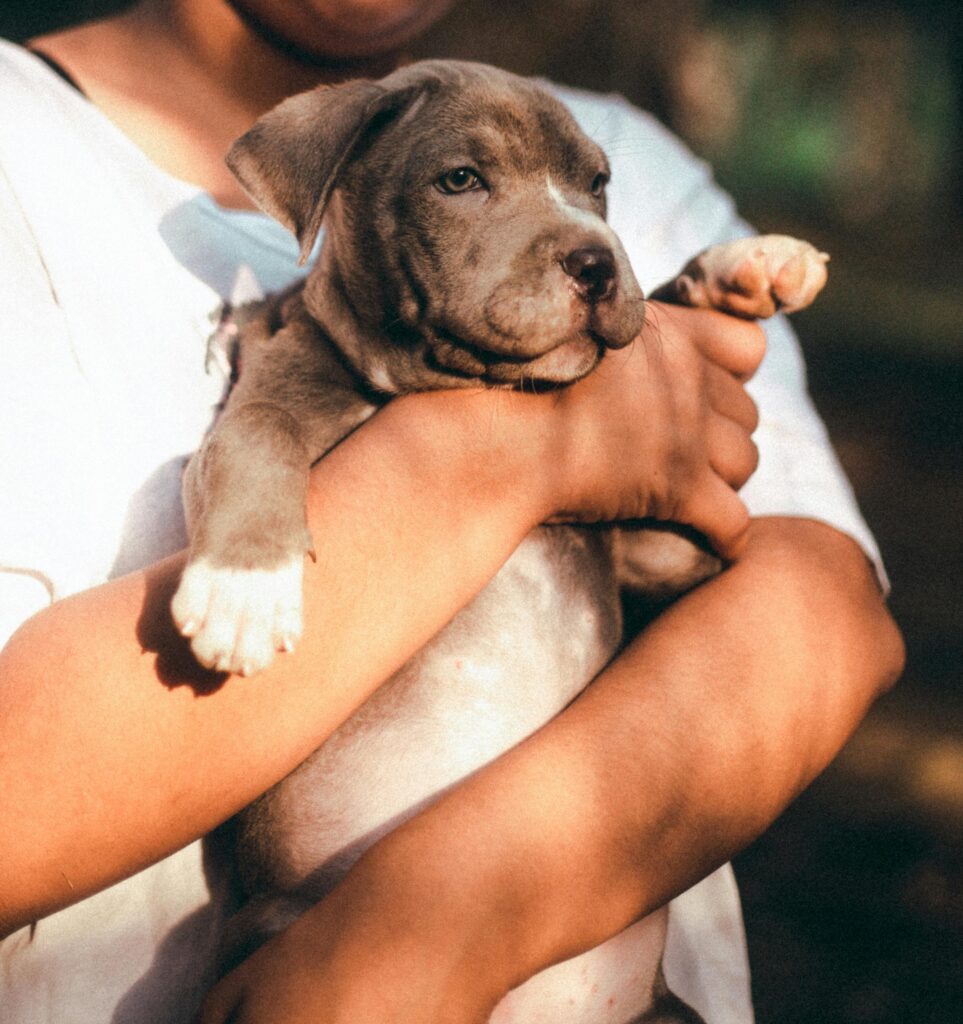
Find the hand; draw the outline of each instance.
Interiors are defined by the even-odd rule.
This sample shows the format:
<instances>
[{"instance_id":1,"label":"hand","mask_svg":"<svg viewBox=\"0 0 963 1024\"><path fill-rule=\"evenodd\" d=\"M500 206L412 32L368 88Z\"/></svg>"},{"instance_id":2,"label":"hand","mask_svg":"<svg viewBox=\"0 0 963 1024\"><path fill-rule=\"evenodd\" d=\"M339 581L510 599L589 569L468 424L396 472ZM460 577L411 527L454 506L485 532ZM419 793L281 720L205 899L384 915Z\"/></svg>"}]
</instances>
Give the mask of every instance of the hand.
<instances>
[{"instance_id":1,"label":"hand","mask_svg":"<svg viewBox=\"0 0 963 1024\"><path fill-rule=\"evenodd\" d=\"M487 909L459 871L437 870L421 856L414 862L393 836L381 841L354 867L335 890L218 983L207 996L197 1024L412 1024L484 1024L508 985L488 991L490 972L484 942Z\"/></svg>"},{"instance_id":2,"label":"hand","mask_svg":"<svg viewBox=\"0 0 963 1024\"><path fill-rule=\"evenodd\" d=\"M743 385L756 370L764 353L764 336L758 325L714 312L650 303L646 325L640 337L625 350L610 353L590 376L554 396L559 452L556 462L555 520L614 521L648 518L684 523L704 534L723 557L735 558L744 546L749 514L735 492L756 468L758 454L750 436L757 424L757 412Z\"/></svg>"}]
</instances>

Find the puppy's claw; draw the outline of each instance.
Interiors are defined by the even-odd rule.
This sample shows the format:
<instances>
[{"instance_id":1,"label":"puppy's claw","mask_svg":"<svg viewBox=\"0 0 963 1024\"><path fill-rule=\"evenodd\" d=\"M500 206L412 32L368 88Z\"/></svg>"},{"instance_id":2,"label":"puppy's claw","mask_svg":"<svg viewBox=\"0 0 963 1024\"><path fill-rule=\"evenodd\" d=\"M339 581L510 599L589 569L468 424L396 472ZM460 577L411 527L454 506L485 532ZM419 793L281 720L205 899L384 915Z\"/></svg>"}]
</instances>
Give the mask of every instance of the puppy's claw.
<instances>
[{"instance_id":1,"label":"puppy's claw","mask_svg":"<svg viewBox=\"0 0 963 1024\"><path fill-rule=\"evenodd\" d=\"M317 555L312 536L309 530L305 527L304 534L304 550L306 554L310 558L313 563L317 564Z\"/></svg>"}]
</instances>

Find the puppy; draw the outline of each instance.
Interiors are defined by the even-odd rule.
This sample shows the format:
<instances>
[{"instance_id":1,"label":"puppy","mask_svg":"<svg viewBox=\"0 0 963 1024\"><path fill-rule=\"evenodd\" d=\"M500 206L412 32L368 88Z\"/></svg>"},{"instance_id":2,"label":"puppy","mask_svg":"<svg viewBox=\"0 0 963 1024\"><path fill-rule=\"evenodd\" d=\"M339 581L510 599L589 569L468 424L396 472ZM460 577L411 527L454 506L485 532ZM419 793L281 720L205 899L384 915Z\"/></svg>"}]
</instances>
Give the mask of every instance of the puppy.
<instances>
[{"instance_id":1,"label":"puppy","mask_svg":"<svg viewBox=\"0 0 963 1024\"><path fill-rule=\"evenodd\" d=\"M324 221L325 242L306 281L252 310L240 340L240 377L217 424L184 477L191 553L171 610L199 660L211 668L251 675L296 643L301 631L302 564L310 545L304 510L309 467L395 394L468 385L562 387L590 373L607 351L628 345L644 325L644 300L624 250L605 220L606 159L559 102L534 84L488 66L424 61L375 82L359 81L295 96L261 119L231 150L228 164L258 203L293 231L307 261ZM488 587L304 764L240 816L239 866L250 902L234 922L229 958L235 961L325 895L368 846L443 791L542 726L568 704L607 663L622 638L619 593L609 540L602 532L559 526L534 530ZM698 1020L664 988L659 967L667 920L663 910L587 954L544 972L507 996L493 1021L547 1019L559 1024L623 1024L630 1020ZM754 239L705 253L660 292L667 298L755 315L808 304L825 281L824 258L804 242ZM659 532L635 549L633 576L653 592L682 590L718 568L718 563L688 542Z\"/></svg>"}]
</instances>

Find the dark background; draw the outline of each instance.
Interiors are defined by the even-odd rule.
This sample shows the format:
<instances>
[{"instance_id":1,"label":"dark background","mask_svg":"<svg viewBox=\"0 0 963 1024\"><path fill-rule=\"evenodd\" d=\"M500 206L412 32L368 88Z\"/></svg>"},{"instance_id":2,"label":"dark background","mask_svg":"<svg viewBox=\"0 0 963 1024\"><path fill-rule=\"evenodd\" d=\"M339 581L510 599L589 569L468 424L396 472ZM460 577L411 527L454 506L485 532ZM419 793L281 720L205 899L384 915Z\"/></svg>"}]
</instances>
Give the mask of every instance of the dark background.
<instances>
[{"instance_id":1,"label":"dark background","mask_svg":"<svg viewBox=\"0 0 963 1024\"><path fill-rule=\"evenodd\" d=\"M831 769L736 864L744 894L759 1024L949 1024L963 1019L963 631L963 416L963 154L963 6L956 2L712 2L708 0L463 0L419 47L420 55L469 57L603 91L617 90L662 117L713 165L748 217L762 229L801 233L833 254L830 285L813 310L796 318L809 363L811 388L883 550L893 585L892 608L908 639L909 661L904 681L878 705ZM0 9L0 34L16 38L125 6L115 3L7 2Z\"/></svg>"}]
</instances>

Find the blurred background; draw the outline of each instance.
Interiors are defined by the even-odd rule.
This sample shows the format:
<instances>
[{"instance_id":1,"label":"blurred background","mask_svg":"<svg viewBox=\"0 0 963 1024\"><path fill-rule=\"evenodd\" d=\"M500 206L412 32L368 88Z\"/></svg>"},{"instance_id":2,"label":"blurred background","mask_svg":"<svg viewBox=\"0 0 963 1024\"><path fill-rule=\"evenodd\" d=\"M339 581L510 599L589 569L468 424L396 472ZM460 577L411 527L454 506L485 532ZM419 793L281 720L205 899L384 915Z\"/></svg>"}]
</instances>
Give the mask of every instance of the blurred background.
<instances>
[{"instance_id":1,"label":"blurred background","mask_svg":"<svg viewBox=\"0 0 963 1024\"><path fill-rule=\"evenodd\" d=\"M963 9L958 0L865 0L847 3L734 0L461 0L420 47L420 55L469 57L601 91L617 91L661 117L713 166L748 218L762 230L801 234L833 254L830 285L813 310L796 318L809 363L811 389L884 553L893 585L892 608L908 639L909 661L904 680L872 713L835 764L736 864L744 896L759 1024L946 1024L963 1020L963 541ZM124 6L118 2L5 1L0 10L0 34L16 39Z\"/></svg>"}]
</instances>

